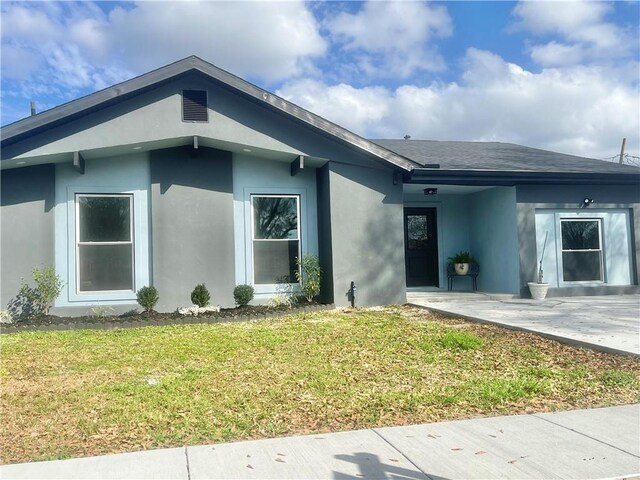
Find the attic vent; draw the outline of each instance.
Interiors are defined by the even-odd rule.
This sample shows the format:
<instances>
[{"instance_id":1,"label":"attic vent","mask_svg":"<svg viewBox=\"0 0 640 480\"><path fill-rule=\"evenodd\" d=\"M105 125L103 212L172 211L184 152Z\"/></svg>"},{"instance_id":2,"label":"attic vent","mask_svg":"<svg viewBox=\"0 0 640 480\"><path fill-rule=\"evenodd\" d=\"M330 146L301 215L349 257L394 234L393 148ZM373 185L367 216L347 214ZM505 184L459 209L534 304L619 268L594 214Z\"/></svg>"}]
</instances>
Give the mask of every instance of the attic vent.
<instances>
[{"instance_id":1,"label":"attic vent","mask_svg":"<svg viewBox=\"0 0 640 480\"><path fill-rule=\"evenodd\" d=\"M182 99L182 107L183 121L208 122L207 95L207 90L183 90Z\"/></svg>"}]
</instances>

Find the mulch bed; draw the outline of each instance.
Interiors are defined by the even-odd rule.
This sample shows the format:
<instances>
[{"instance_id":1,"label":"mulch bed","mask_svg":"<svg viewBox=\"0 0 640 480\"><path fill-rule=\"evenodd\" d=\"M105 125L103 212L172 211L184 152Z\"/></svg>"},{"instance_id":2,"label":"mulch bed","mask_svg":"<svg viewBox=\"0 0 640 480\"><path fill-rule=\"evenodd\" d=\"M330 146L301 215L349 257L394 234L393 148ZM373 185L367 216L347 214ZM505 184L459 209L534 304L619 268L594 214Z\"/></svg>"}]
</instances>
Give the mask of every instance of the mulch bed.
<instances>
[{"instance_id":1,"label":"mulch bed","mask_svg":"<svg viewBox=\"0 0 640 480\"><path fill-rule=\"evenodd\" d=\"M195 316L187 316L181 315L176 311L167 313L130 311L120 315L65 317L50 315L14 324L0 325L0 333L13 333L23 331L71 330L80 329L106 329L179 324L216 323L224 322L258 320L312 311L328 310L336 307L332 304L328 305L303 302L291 308L286 306L250 305L229 309L222 309L218 312L209 312Z\"/></svg>"}]
</instances>

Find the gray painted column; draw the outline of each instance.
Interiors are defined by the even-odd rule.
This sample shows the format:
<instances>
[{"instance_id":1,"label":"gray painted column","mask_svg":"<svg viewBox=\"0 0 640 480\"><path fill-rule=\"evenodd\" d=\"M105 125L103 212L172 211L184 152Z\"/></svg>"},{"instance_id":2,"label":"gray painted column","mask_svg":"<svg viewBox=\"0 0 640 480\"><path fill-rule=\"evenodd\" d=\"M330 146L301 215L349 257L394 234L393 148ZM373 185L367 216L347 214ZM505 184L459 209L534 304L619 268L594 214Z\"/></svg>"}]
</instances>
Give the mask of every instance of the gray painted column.
<instances>
[{"instance_id":1,"label":"gray painted column","mask_svg":"<svg viewBox=\"0 0 640 480\"><path fill-rule=\"evenodd\" d=\"M348 305L349 301L347 295L351 281L355 281L357 287L356 306L380 305L406 302L406 284L404 254L403 199L401 182L394 186L392 171L329 162L331 245L334 301L337 306Z\"/></svg>"},{"instance_id":2,"label":"gray painted column","mask_svg":"<svg viewBox=\"0 0 640 480\"><path fill-rule=\"evenodd\" d=\"M55 191L55 169L53 164L3 170L1 176L1 210L0 214L1 224L1 266L0 281L2 309L6 309L8 303L17 293L23 278L32 285L32 267L54 266L54 213Z\"/></svg>"},{"instance_id":3,"label":"gray painted column","mask_svg":"<svg viewBox=\"0 0 640 480\"><path fill-rule=\"evenodd\" d=\"M227 307L234 306L233 291L235 285L232 163L232 153L202 147L196 150L189 147L152 151L150 159L151 179L152 278L161 298L156 310L169 311L191 304L190 293L197 284L205 283L212 296L211 303Z\"/></svg>"},{"instance_id":4,"label":"gray painted column","mask_svg":"<svg viewBox=\"0 0 640 480\"><path fill-rule=\"evenodd\" d=\"M327 304L334 303L332 238L331 219L330 173L328 163L316 171L317 199L318 237L319 259L322 269L320 301Z\"/></svg>"}]
</instances>

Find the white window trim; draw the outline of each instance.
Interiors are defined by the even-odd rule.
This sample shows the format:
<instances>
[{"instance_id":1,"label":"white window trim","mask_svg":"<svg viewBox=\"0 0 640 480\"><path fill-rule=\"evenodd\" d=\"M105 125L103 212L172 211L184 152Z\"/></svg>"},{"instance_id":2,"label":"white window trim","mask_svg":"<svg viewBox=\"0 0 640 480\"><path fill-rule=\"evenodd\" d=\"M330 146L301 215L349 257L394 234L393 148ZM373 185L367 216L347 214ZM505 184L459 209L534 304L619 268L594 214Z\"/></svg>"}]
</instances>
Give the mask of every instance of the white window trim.
<instances>
[{"instance_id":1,"label":"white window trim","mask_svg":"<svg viewBox=\"0 0 640 480\"><path fill-rule=\"evenodd\" d=\"M68 306L72 305L87 306L98 304L136 303L136 292L142 287L150 284L149 233L148 191L135 188L117 187L67 186L67 260L67 301L56 306ZM134 290L127 291L102 292L102 291L78 293L76 267L77 262L76 241L77 216L75 200L76 194L91 194L99 196L112 194L117 195L131 195L133 203L132 217L136 219L133 225L134 251Z\"/></svg>"},{"instance_id":2,"label":"white window trim","mask_svg":"<svg viewBox=\"0 0 640 480\"><path fill-rule=\"evenodd\" d=\"M298 258L300 258L302 249L301 234L301 210L300 206L301 202L300 195L294 194L268 194L252 193L249 198L250 208L251 238L251 252L252 274L251 279L253 287L261 287L277 285L285 285L293 287L298 286L300 282L295 282L284 284L257 284L255 280L255 263L254 242L279 242L298 241ZM294 198L296 202L297 228L297 238L277 239L255 239L255 227L254 208L253 199L255 198Z\"/></svg>"},{"instance_id":3,"label":"white window trim","mask_svg":"<svg viewBox=\"0 0 640 480\"><path fill-rule=\"evenodd\" d=\"M604 235L603 230L604 226L602 217L597 215L587 216L582 216L578 213L570 215L565 213L558 213L556 216L556 226L558 234L557 249L557 276L560 287L565 286L594 286L606 284L606 271L605 256ZM564 280L563 252L571 252L574 251L586 252L591 251L596 251L600 252L600 262L601 280L569 281ZM567 221L594 221L598 224L599 244L600 248L596 250L595 249L583 250L564 250L562 246L562 222Z\"/></svg>"},{"instance_id":4,"label":"white window trim","mask_svg":"<svg viewBox=\"0 0 640 480\"><path fill-rule=\"evenodd\" d=\"M244 231L245 245L245 278L254 288L256 295L270 295L278 293L278 288L284 286L291 286L295 292L299 290L299 283L289 284L260 284L256 285L253 281L254 276L253 271L253 215L251 209L252 207L251 196L298 196L298 211L299 243L300 241L299 251L301 256L305 255L308 251L308 243L307 234L308 230L307 191L305 188L275 188L253 187L244 187L244 223L245 227Z\"/></svg>"},{"instance_id":5,"label":"white window trim","mask_svg":"<svg viewBox=\"0 0 640 480\"><path fill-rule=\"evenodd\" d=\"M135 218L133 194L117 193L105 194L107 193L77 193L74 195L75 211L75 229L76 233L75 238L75 263L76 295L93 297L97 294L126 294L130 295L135 292L136 265L135 258L135 225L134 218ZM118 290L94 290L80 291L80 263L78 260L80 257L80 245L131 245L132 265L132 289ZM82 242L80 239L80 204L79 199L83 197L89 197L100 198L109 197L126 198L129 200L130 226L130 241L91 242Z\"/></svg>"}]
</instances>

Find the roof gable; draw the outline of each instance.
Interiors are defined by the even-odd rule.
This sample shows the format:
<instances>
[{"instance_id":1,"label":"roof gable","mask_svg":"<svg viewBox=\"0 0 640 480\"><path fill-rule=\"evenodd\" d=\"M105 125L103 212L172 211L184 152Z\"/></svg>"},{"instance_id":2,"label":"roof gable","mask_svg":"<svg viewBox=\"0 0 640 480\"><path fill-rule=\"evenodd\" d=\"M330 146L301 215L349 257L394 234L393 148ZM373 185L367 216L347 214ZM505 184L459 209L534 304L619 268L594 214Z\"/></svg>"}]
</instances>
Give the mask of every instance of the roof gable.
<instances>
[{"instance_id":1,"label":"roof gable","mask_svg":"<svg viewBox=\"0 0 640 480\"><path fill-rule=\"evenodd\" d=\"M195 56L191 56L184 59L140 76L27 118L2 127L1 132L1 140L3 148L27 138L72 121L86 115L106 108L195 72L244 97L284 116L325 136L352 147L362 152L372 155L385 162L410 172L417 164L394 152L388 150L290 102L252 84Z\"/></svg>"}]
</instances>

